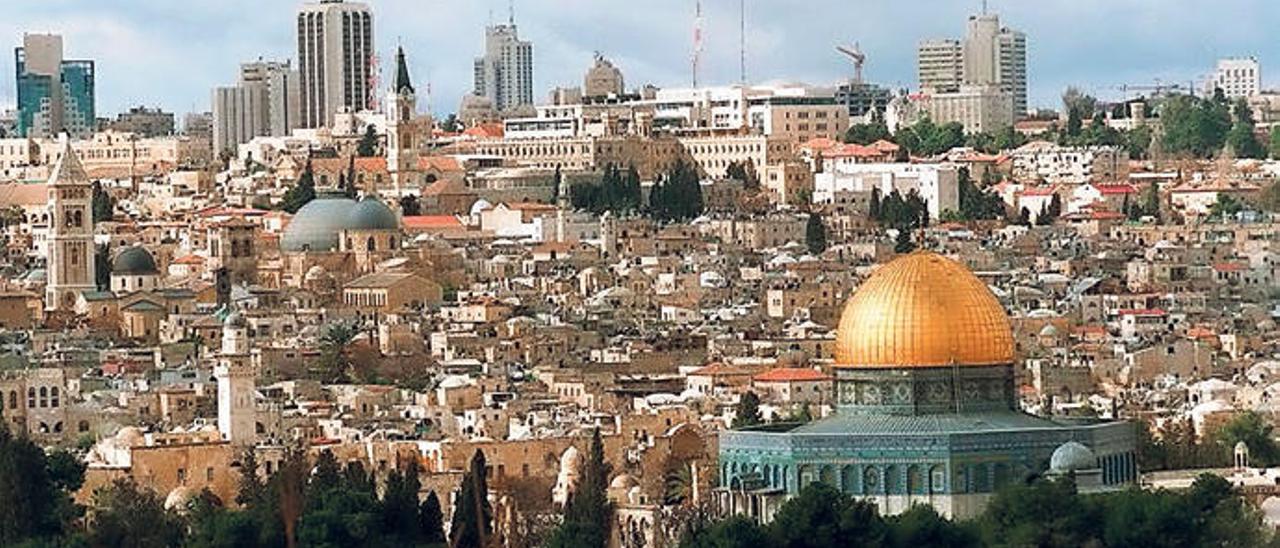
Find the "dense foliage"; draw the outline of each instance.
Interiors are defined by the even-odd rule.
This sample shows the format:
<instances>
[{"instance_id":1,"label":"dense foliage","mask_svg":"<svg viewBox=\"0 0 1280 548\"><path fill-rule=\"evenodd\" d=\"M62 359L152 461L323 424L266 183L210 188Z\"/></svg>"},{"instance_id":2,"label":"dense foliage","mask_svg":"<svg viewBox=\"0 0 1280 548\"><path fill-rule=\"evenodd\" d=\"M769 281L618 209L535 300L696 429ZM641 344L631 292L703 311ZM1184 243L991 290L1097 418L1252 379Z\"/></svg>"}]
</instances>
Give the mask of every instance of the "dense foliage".
<instances>
[{"instance_id":1,"label":"dense foliage","mask_svg":"<svg viewBox=\"0 0 1280 548\"><path fill-rule=\"evenodd\" d=\"M826 228L820 215L816 212L810 212L808 216L806 227L806 245L809 253L816 255L820 254L827 249L827 241Z\"/></svg>"},{"instance_id":2,"label":"dense foliage","mask_svg":"<svg viewBox=\"0 0 1280 548\"><path fill-rule=\"evenodd\" d=\"M818 548L856 546L897 548L934 547L1109 547L1114 548L1145 547L1277 546L1275 536L1264 528L1260 514L1233 493L1230 484L1220 477L1206 475L1196 480L1191 489L1184 492L1133 489L1105 494L1080 495L1070 480L1035 479L1008 487L997 494L980 517L960 523L943 518L928 506L917 506L900 515L882 518L873 504L856 499L820 482L807 486L779 509L772 522L763 526L744 518L730 518L693 531L680 545L687 548L749 548L772 547Z\"/></svg>"},{"instance_id":3,"label":"dense foliage","mask_svg":"<svg viewBox=\"0 0 1280 548\"><path fill-rule=\"evenodd\" d=\"M634 166L629 167L625 172L619 170L616 165L610 164L606 169L599 184L585 183L575 184L570 191L571 204L574 208L598 214L608 211L617 214L638 211L642 204L642 192L640 178ZM562 175L557 169L556 176L556 188Z\"/></svg>"},{"instance_id":4,"label":"dense foliage","mask_svg":"<svg viewBox=\"0 0 1280 548\"><path fill-rule=\"evenodd\" d=\"M698 217L705 210L700 179L695 166L682 160L677 160L670 170L654 185L649 198L649 212L652 217L661 221L681 221Z\"/></svg>"},{"instance_id":5,"label":"dense foliage","mask_svg":"<svg viewBox=\"0 0 1280 548\"><path fill-rule=\"evenodd\" d=\"M285 194L280 204L280 209L292 214L296 213L300 209L316 197L316 192L311 159L308 158L303 171L294 187L290 188Z\"/></svg>"}]
</instances>

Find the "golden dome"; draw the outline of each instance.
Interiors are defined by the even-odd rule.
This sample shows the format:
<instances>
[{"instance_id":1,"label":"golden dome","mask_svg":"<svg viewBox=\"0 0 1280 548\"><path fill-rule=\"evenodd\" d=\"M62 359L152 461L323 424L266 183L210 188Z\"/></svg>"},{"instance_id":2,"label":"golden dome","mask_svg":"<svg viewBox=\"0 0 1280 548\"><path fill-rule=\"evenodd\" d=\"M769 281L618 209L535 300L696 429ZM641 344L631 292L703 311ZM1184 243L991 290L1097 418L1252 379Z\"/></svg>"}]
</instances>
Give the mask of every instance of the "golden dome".
<instances>
[{"instance_id":1,"label":"golden dome","mask_svg":"<svg viewBox=\"0 0 1280 548\"><path fill-rule=\"evenodd\" d=\"M933 253L917 252L898 258L875 271L846 303L839 323L835 355L837 367L873 368L994 365L1013 363L1014 347L1011 325L1006 312L986 285L961 264Z\"/></svg>"}]
</instances>

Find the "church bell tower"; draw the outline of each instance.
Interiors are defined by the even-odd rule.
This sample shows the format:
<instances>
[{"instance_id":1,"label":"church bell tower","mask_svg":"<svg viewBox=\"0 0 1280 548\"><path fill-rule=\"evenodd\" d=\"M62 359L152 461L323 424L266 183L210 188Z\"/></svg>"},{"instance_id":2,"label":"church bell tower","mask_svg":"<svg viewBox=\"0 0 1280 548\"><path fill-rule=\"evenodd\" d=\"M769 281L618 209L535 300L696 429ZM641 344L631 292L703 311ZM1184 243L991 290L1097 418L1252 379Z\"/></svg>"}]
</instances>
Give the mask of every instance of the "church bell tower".
<instances>
[{"instance_id":1,"label":"church bell tower","mask_svg":"<svg viewBox=\"0 0 1280 548\"><path fill-rule=\"evenodd\" d=\"M93 239L92 187L87 174L70 144L68 137L64 133L61 138L59 158L48 181L50 223L48 239L47 278L45 306L47 310L69 311L73 308L80 293L96 291L95 258Z\"/></svg>"},{"instance_id":2,"label":"church bell tower","mask_svg":"<svg viewBox=\"0 0 1280 548\"><path fill-rule=\"evenodd\" d=\"M385 100L387 136L387 165L397 197L402 196L406 188L412 182L412 175L418 171L418 125L416 111L416 94L410 79L404 52L402 47L397 49L396 60L396 72L392 87Z\"/></svg>"}]
</instances>

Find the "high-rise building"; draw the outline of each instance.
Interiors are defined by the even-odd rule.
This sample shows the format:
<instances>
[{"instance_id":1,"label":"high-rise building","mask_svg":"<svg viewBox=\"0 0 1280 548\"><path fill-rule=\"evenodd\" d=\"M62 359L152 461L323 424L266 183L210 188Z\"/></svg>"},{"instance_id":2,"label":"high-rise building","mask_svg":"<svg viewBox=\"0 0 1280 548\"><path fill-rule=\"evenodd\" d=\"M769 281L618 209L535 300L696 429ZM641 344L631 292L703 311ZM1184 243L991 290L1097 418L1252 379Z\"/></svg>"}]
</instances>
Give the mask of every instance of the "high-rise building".
<instances>
[{"instance_id":1,"label":"high-rise building","mask_svg":"<svg viewBox=\"0 0 1280 548\"><path fill-rule=\"evenodd\" d=\"M958 93L961 87L994 87L1009 95L1015 121L1027 113L1027 84L1026 37L1024 33L1000 26L998 15L985 13L970 17L966 37L962 40L928 40L920 43L918 50L918 71L921 89L934 94Z\"/></svg>"},{"instance_id":2,"label":"high-rise building","mask_svg":"<svg viewBox=\"0 0 1280 548\"><path fill-rule=\"evenodd\" d=\"M93 239L92 192L90 179L65 135L61 141L58 159L48 181L50 214L48 242L47 276L45 307L49 310L73 311L80 293L96 291L95 254Z\"/></svg>"},{"instance_id":3,"label":"high-rise building","mask_svg":"<svg viewBox=\"0 0 1280 548\"><path fill-rule=\"evenodd\" d=\"M237 145L245 143L258 136L287 136L300 123L298 111L300 90L298 72L292 69L290 62L265 61L261 60L242 64L238 85L214 88L212 97L213 127L212 131L215 151L234 151Z\"/></svg>"},{"instance_id":4,"label":"high-rise building","mask_svg":"<svg viewBox=\"0 0 1280 548\"><path fill-rule=\"evenodd\" d=\"M241 64L241 85L260 85L266 89L266 127L268 135L278 137L289 135L292 130L299 127L300 119L301 88L299 71L294 69L290 61L266 61L260 60Z\"/></svg>"},{"instance_id":5,"label":"high-rise building","mask_svg":"<svg viewBox=\"0 0 1280 548\"><path fill-rule=\"evenodd\" d=\"M372 11L366 4L341 0L321 0L302 5L297 16L297 40L301 93L301 128L327 127L333 123L335 113L342 109L357 111L369 109L375 100L374 94L375 54Z\"/></svg>"},{"instance_id":6,"label":"high-rise building","mask_svg":"<svg viewBox=\"0 0 1280 548\"><path fill-rule=\"evenodd\" d=\"M491 99L498 112L508 112L519 107L533 105L533 44L519 39L516 26L513 20L505 25L491 25L486 28L486 41L485 54L474 61L474 94Z\"/></svg>"},{"instance_id":7,"label":"high-rise building","mask_svg":"<svg viewBox=\"0 0 1280 548\"><path fill-rule=\"evenodd\" d=\"M1207 87L1206 92L1211 94L1217 89L1221 89L1227 98L1249 97L1261 93L1261 69L1258 60L1252 56L1248 58L1228 58L1219 60L1213 78Z\"/></svg>"},{"instance_id":8,"label":"high-rise building","mask_svg":"<svg viewBox=\"0 0 1280 548\"><path fill-rule=\"evenodd\" d=\"M94 81L95 69L93 60L64 60L62 36L53 34L24 34L22 47L15 48L15 61L18 107L17 131L20 136L49 138L63 131L79 138L92 134L96 121Z\"/></svg>"},{"instance_id":9,"label":"high-rise building","mask_svg":"<svg viewBox=\"0 0 1280 548\"><path fill-rule=\"evenodd\" d=\"M960 40L945 39L922 41L918 46L917 58L918 62L918 75L921 89L939 93L948 93L958 91L964 77L964 59L962 46Z\"/></svg>"}]
</instances>

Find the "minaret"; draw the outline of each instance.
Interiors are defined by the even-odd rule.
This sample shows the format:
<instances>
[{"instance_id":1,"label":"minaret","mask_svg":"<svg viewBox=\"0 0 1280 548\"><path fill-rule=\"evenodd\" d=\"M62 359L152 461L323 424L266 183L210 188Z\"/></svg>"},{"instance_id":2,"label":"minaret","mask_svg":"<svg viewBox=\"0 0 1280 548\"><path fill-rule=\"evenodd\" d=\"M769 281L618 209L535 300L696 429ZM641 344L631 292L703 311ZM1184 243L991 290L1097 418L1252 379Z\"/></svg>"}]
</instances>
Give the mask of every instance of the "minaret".
<instances>
[{"instance_id":1,"label":"minaret","mask_svg":"<svg viewBox=\"0 0 1280 548\"><path fill-rule=\"evenodd\" d=\"M73 149L67 136L63 133L60 143L60 157L48 181L49 207L51 218L48 238L47 277L45 307L49 310L72 310L79 294L96 290L95 257L93 242L92 187L88 176Z\"/></svg>"},{"instance_id":2,"label":"minaret","mask_svg":"<svg viewBox=\"0 0 1280 548\"><path fill-rule=\"evenodd\" d=\"M385 113L387 125L387 166L397 196L402 196L404 189L411 181L412 174L417 171L418 156L417 152L418 144L415 139L416 127L416 99L415 90L411 82L403 49L399 47L396 56L396 72L391 89L388 93L385 103Z\"/></svg>"},{"instance_id":3,"label":"minaret","mask_svg":"<svg viewBox=\"0 0 1280 548\"><path fill-rule=\"evenodd\" d=\"M250 363L248 333L246 321L238 312L231 312L223 322L222 343L219 361L213 372L218 384L218 429L224 439L237 446L253 445L256 440L255 421L255 374Z\"/></svg>"}]
</instances>

